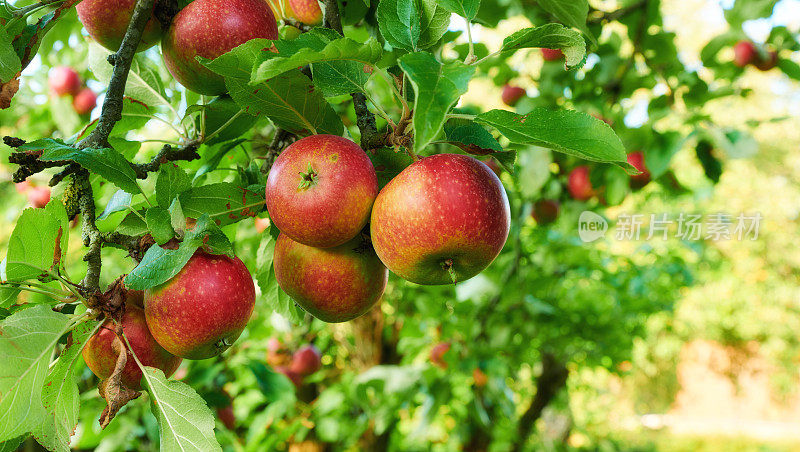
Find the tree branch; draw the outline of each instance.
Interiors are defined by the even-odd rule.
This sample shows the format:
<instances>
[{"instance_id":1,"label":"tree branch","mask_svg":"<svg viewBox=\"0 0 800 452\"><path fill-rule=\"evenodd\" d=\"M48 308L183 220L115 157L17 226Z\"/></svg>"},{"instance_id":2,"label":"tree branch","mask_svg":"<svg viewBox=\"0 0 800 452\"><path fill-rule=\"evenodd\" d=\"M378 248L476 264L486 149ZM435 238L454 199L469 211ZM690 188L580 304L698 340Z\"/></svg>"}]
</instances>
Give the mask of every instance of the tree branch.
<instances>
[{"instance_id":1,"label":"tree branch","mask_svg":"<svg viewBox=\"0 0 800 452\"><path fill-rule=\"evenodd\" d=\"M552 353L546 352L542 354L542 371L537 382L537 391L530 405L521 417L518 426L518 439L512 448L512 452L518 452L525 449L524 447L533 429L535 423L540 417L545 407L551 403L561 389L565 386L568 375L568 369Z\"/></svg>"},{"instance_id":2,"label":"tree branch","mask_svg":"<svg viewBox=\"0 0 800 452\"><path fill-rule=\"evenodd\" d=\"M138 179L146 179L149 173L158 171L161 165L168 162L179 161L191 161L201 159L197 151L197 145L193 144L188 145L177 148L167 145L163 146L161 150L149 163L139 164L131 163L130 165L134 170Z\"/></svg>"}]
</instances>

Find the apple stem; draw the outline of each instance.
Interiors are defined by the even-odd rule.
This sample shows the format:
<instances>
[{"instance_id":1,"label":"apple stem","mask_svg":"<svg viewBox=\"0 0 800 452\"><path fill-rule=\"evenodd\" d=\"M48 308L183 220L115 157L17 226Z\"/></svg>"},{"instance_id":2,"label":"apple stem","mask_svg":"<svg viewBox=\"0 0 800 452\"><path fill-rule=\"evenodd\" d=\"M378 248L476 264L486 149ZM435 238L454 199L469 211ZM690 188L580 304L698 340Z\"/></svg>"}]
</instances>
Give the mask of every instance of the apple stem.
<instances>
[{"instance_id":1,"label":"apple stem","mask_svg":"<svg viewBox=\"0 0 800 452\"><path fill-rule=\"evenodd\" d=\"M454 263L453 263L452 259L447 259L441 263L442 267L442 268L448 272L454 285L458 282L456 273L453 267L454 267Z\"/></svg>"},{"instance_id":2,"label":"apple stem","mask_svg":"<svg viewBox=\"0 0 800 452\"><path fill-rule=\"evenodd\" d=\"M301 176L302 176L302 180L299 187L301 189L307 189L312 186L315 185L318 175L314 169L310 166L309 166L306 173L300 172Z\"/></svg>"}]
</instances>

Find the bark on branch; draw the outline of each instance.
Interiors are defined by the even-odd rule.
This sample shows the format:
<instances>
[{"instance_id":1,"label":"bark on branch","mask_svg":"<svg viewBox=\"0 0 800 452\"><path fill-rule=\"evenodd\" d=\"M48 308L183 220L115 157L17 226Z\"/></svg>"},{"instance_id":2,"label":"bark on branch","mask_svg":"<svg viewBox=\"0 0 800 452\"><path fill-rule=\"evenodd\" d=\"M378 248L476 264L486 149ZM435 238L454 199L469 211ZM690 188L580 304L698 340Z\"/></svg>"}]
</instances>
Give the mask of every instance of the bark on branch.
<instances>
[{"instance_id":1,"label":"bark on branch","mask_svg":"<svg viewBox=\"0 0 800 452\"><path fill-rule=\"evenodd\" d=\"M568 370L563 363L556 358L552 353L546 352L542 354L542 371L537 381L537 391L530 405L520 418L517 430L518 432L518 439L511 451L518 452L524 449L527 440L530 436L536 421L540 418L545 407L549 405L566 383L568 375Z\"/></svg>"}]
</instances>

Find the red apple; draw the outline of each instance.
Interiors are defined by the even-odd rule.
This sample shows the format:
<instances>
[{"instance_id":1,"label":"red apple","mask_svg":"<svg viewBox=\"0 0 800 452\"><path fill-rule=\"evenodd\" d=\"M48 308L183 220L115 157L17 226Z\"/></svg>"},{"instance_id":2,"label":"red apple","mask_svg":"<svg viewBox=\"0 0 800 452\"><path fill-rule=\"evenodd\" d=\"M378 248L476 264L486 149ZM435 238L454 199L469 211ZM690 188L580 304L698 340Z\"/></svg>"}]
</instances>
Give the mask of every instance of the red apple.
<instances>
[{"instance_id":1,"label":"red apple","mask_svg":"<svg viewBox=\"0 0 800 452\"><path fill-rule=\"evenodd\" d=\"M485 164L486 164L499 178L502 173L503 169L499 163L495 159L491 157L481 161Z\"/></svg>"},{"instance_id":2,"label":"red apple","mask_svg":"<svg viewBox=\"0 0 800 452\"><path fill-rule=\"evenodd\" d=\"M533 205L532 216L537 222L538 224L543 225L553 223L558 217L560 206L557 200L544 199L538 201Z\"/></svg>"},{"instance_id":3,"label":"red apple","mask_svg":"<svg viewBox=\"0 0 800 452\"><path fill-rule=\"evenodd\" d=\"M36 208L42 208L46 206L50 200L51 196L51 191L49 187L43 186L36 186L30 188L27 192L27 196L29 204Z\"/></svg>"},{"instance_id":4,"label":"red apple","mask_svg":"<svg viewBox=\"0 0 800 452\"><path fill-rule=\"evenodd\" d=\"M776 51L768 51L766 58L759 55L755 63L756 68L762 71L768 71L776 67L778 63L778 55Z\"/></svg>"},{"instance_id":5,"label":"red apple","mask_svg":"<svg viewBox=\"0 0 800 452\"><path fill-rule=\"evenodd\" d=\"M224 406L218 407L216 409L217 416L224 426L229 430L234 430L236 425L236 421L234 413L232 403Z\"/></svg>"},{"instance_id":6,"label":"red apple","mask_svg":"<svg viewBox=\"0 0 800 452\"><path fill-rule=\"evenodd\" d=\"M751 41L743 40L737 43L734 47L734 64L739 67L744 67L753 62L758 56L758 52L755 46Z\"/></svg>"},{"instance_id":7,"label":"red apple","mask_svg":"<svg viewBox=\"0 0 800 452\"><path fill-rule=\"evenodd\" d=\"M284 375L294 384L296 388L300 388L303 381L303 377L285 366L276 366L274 369L275 371Z\"/></svg>"},{"instance_id":8,"label":"red apple","mask_svg":"<svg viewBox=\"0 0 800 452\"><path fill-rule=\"evenodd\" d=\"M59 96L74 95L80 90L81 84L79 74L70 67L62 66L53 69L49 75L48 82L50 88L52 92Z\"/></svg>"},{"instance_id":9,"label":"red apple","mask_svg":"<svg viewBox=\"0 0 800 452\"><path fill-rule=\"evenodd\" d=\"M430 355L430 361L435 365L441 368L446 369L448 366L444 360L444 356L450 349L452 345L448 342L440 342L434 346L431 350Z\"/></svg>"},{"instance_id":10,"label":"red apple","mask_svg":"<svg viewBox=\"0 0 800 452\"><path fill-rule=\"evenodd\" d=\"M286 0L291 8L297 20L307 25L318 25L322 23L323 18L323 14L317 0Z\"/></svg>"},{"instance_id":11,"label":"red apple","mask_svg":"<svg viewBox=\"0 0 800 452\"><path fill-rule=\"evenodd\" d=\"M388 271L378 258L371 246L360 235L346 243L334 248L318 248L300 244L281 232L275 246L273 263L276 279L281 288L304 309L321 320L332 323L345 322L363 315L379 300L384 291L388 277Z\"/></svg>"},{"instance_id":12,"label":"red apple","mask_svg":"<svg viewBox=\"0 0 800 452\"><path fill-rule=\"evenodd\" d=\"M293 354L290 370L304 377L313 374L321 369L321 352L313 345L309 344L302 347Z\"/></svg>"},{"instance_id":13,"label":"red apple","mask_svg":"<svg viewBox=\"0 0 800 452\"><path fill-rule=\"evenodd\" d=\"M410 165L384 187L374 204L371 219L371 238L377 255L391 271L411 282L430 285L465 281L479 273L495 259L506 242L510 225L510 210L507 195L498 177L484 164L470 156L451 154L440 154L424 158Z\"/></svg>"},{"instance_id":14,"label":"red apple","mask_svg":"<svg viewBox=\"0 0 800 452\"><path fill-rule=\"evenodd\" d=\"M568 190L573 199L584 201L588 200L595 194L590 179L590 169L586 166L579 166L572 170L568 177Z\"/></svg>"},{"instance_id":15,"label":"red apple","mask_svg":"<svg viewBox=\"0 0 800 452\"><path fill-rule=\"evenodd\" d=\"M224 94L227 90L222 76L218 75L201 65L194 57L200 56L209 59L213 59L252 39L259 38L278 39L277 23L270 7L264 0L194 0L176 15L162 42L163 59L169 71L177 81L187 88L200 94L215 95Z\"/></svg>"},{"instance_id":16,"label":"red apple","mask_svg":"<svg viewBox=\"0 0 800 452\"><path fill-rule=\"evenodd\" d=\"M130 344L128 351L127 361L122 373L121 382L129 388L136 390L141 389L142 372L130 351L132 349L136 356L143 365L161 369L167 377L171 376L181 363L182 359L169 353L156 342L148 329L144 312L133 304L127 304L121 322L124 334ZM102 379L106 379L110 377L115 367L118 354L113 351L112 344L116 336L115 331L115 325L111 320L107 320L101 327L87 342L82 354L87 365L95 375Z\"/></svg>"},{"instance_id":17,"label":"red apple","mask_svg":"<svg viewBox=\"0 0 800 452\"><path fill-rule=\"evenodd\" d=\"M297 19L289 5L288 0L271 0L266 0L272 11L276 21L280 21L286 19L292 19L297 20ZM283 2L283 8L281 11L280 5L281 1Z\"/></svg>"},{"instance_id":18,"label":"red apple","mask_svg":"<svg viewBox=\"0 0 800 452\"><path fill-rule=\"evenodd\" d=\"M119 49L132 17L137 0L81 0L76 7L79 19L91 37L102 46L115 52ZM146 26L139 45L136 51L143 51L155 45L161 38L163 32L160 22L152 16Z\"/></svg>"},{"instance_id":19,"label":"red apple","mask_svg":"<svg viewBox=\"0 0 800 452\"><path fill-rule=\"evenodd\" d=\"M502 101L507 105L512 107L516 106L519 101L526 95L526 90L523 88L506 84L503 89L502 96Z\"/></svg>"},{"instance_id":20,"label":"red apple","mask_svg":"<svg viewBox=\"0 0 800 452\"><path fill-rule=\"evenodd\" d=\"M331 135L314 135L297 141L284 150L275 161L268 177L266 189L266 203L271 220L280 231L294 240L306 245L325 248L338 246L353 239L367 224L373 203L378 193L377 177L372 164L365 152L355 143L345 138Z\"/></svg>"},{"instance_id":21,"label":"red apple","mask_svg":"<svg viewBox=\"0 0 800 452\"><path fill-rule=\"evenodd\" d=\"M255 299L255 288L251 275L241 260L221 255L211 255L199 250L190 259L183 269L173 278L161 285L145 291L145 312L148 325L156 341L173 354L190 359L204 359L218 355L232 345L244 329L253 311Z\"/></svg>"},{"instance_id":22,"label":"red apple","mask_svg":"<svg viewBox=\"0 0 800 452\"><path fill-rule=\"evenodd\" d=\"M15 183L15 188L17 192L21 194L25 194L28 190L30 190L32 186L30 182L31 181L25 180L23 182Z\"/></svg>"},{"instance_id":23,"label":"red apple","mask_svg":"<svg viewBox=\"0 0 800 452\"><path fill-rule=\"evenodd\" d=\"M557 49L541 48L542 54L545 61L557 61L563 59L564 55L561 49Z\"/></svg>"},{"instance_id":24,"label":"red apple","mask_svg":"<svg viewBox=\"0 0 800 452\"><path fill-rule=\"evenodd\" d=\"M475 368L473 371L473 380L476 387L485 387L488 382L488 376L479 368Z\"/></svg>"},{"instance_id":25,"label":"red apple","mask_svg":"<svg viewBox=\"0 0 800 452\"><path fill-rule=\"evenodd\" d=\"M638 151L628 154L626 161L642 173L641 174L630 177L630 184L632 188L642 188L650 182L651 176L645 164L645 158L643 152Z\"/></svg>"},{"instance_id":26,"label":"red apple","mask_svg":"<svg viewBox=\"0 0 800 452\"><path fill-rule=\"evenodd\" d=\"M84 88L78 92L73 99L73 109L80 115L90 114L96 106L97 95L89 88Z\"/></svg>"}]
</instances>

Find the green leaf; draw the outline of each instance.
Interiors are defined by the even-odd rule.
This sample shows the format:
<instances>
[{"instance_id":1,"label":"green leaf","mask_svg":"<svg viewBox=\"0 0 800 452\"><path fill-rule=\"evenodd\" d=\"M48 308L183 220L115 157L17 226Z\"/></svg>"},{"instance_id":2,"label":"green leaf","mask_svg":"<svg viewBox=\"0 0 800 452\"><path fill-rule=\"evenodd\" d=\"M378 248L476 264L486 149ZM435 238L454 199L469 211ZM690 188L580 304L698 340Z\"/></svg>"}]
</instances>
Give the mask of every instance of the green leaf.
<instances>
[{"instance_id":1,"label":"green leaf","mask_svg":"<svg viewBox=\"0 0 800 452\"><path fill-rule=\"evenodd\" d=\"M76 327L71 334L71 340L68 345L60 354L58 359L46 379L42 391L42 401L46 411L45 421L34 431L33 435L39 443L48 449L63 452L70 452L70 439L74 432L78 422L80 393L75 381L74 366L79 359L82 350L86 342L100 326L101 322L87 321Z\"/></svg>"},{"instance_id":2,"label":"green leaf","mask_svg":"<svg viewBox=\"0 0 800 452\"><path fill-rule=\"evenodd\" d=\"M239 138L249 131L257 122L257 118L247 114L240 114L233 121L229 123L230 120L241 111L241 107L228 96L216 98L203 107L201 114L205 116L205 133L207 137L221 129L221 131L210 139L204 142L207 145L212 145ZM195 121L197 130L200 130L200 116Z\"/></svg>"},{"instance_id":3,"label":"green leaf","mask_svg":"<svg viewBox=\"0 0 800 452\"><path fill-rule=\"evenodd\" d=\"M17 222L9 240L9 246L6 258L6 277L8 281L23 281L37 278L46 271L61 263L66 252L68 240L68 225L65 208L58 200L48 204L45 209L25 209Z\"/></svg>"},{"instance_id":4,"label":"green leaf","mask_svg":"<svg viewBox=\"0 0 800 452\"><path fill-rule=\"evenodd\" d=\"M125 89L125 95L149 106L161 105L169 107L170 103L166 96L162 80L157 67L148 59L138 53L132 62ZM109 85L113 72L113 67L108 61L108 56L112 53L94 42L90 42L89 47L88 62L89 68L102 85ZM118 124L116 129L122 129Z\"/></svg>"},{"instance_id":5,"label":"green leaf","mask_svg":"<svg viewBox=\"0 0 800 452\"><path fill-rule=\"evenodd\" d=\"M181 203L179 198L175 198L170 206L168 210L170 217L170 223L174 231L178 234L182 236L184 231L186 228L186 219L182 209Z\"/></svg>"},{"instance_id":6,"label":"green leaf","mask_svg":"<svg viewBox=\"0 0 800 452\"><path fill-rule=\"evenodd\" d=\"M551 14L562 23L568 26L580 29L595 44L596 40L586 25L589 7L587 0L536 0L540 7Z\"/></svg>"},{"instance_id":7,"label":"green leaf","mask_svg":"<svg viewBox=\"0 0 800 452\"><path fill-rule=\"evenodd\" d=\"M44 151L40 159L44 161L51 161L70 160L76 162L86 169L101 176L127 192L133 194L142 192L136 180L136 174L124 156L112 148L93 149L95 148L77 149L65 144L59 140L46 138L32 142L20 147L20 151Z\"/></svg>"},{"instance_id":8,"label":"green leaf","mask_svg":"<svg viewBox=\"0 0 800 452\"><path fill-rule=\"evenodd\" d=\"M158 206L147 210L146 219L147 226L153 239L158 245L162 245L174 237L174 232L171 223L171 215L165 208Z\"/></svg>"},{"instance_id":9,"label":"green leaf","mask_svg":"<svg viewBox=\"0 0 800 452\"><path fill-rule=\"evenodd\" d=\"M0 324L0 387L0 441L8 440L29 432L44 421L46 414L42 401L42 388L45 382L53 350L60 337L68 331L69 318L65 315L55 313L48 306L38 305L18 312L3 320Z\"/></svg>"},{"instance_id":10,"label":"green leaf","mask_svg":"<svg viewBox=\"0 0 800 452\"><path fill-rule=\"evenodd\" d=\"M148 231L147 225L145 220L146 210L142 209L135 212L133 211L126 215L117 228L117 232L130 235L141 235L147 233Z\"/></svg>"},{"instance_id":11,"label":"green leaf","mask_svg":"<svg viewBox=\"0 0 800 452\"><path fill-rule=\"evenodd\" d=\"M381 33L388 43L395 48L413 51L430 47L438 42L447 30L449 24L450 12L433 0L382 0L378 5L376 13Z\"/></svg>"},{"instance_id":12,"label":"green leaf","mask_svg":"<svg viewBox=\"0 0 800 452\"><path fill-rule=\"evenodd\" d=\"M504 110L491 110L476 117L476 122L495 128L513 143L535 145L544 147L591 161L615 163L630 171L634 168L627 163L627 157L623 144L611 128L604 122L584 113L568 110L554 110L542 108L537 108L525 115L520 115Z\"/></svg>"},{"instance_id":13,"label":"green leaf","mask_svg":"<svg viewBox=\"0 0 800 452\"><path fill-rule=\"evenodd\" d=\"M158 205L164 208L168 208L177 196L191 188L191 180L185 171L173 163L169 163L161 166L155 188L156 194L156 198Z\"/></svg>"},{"instance_id":14,"label":"green leaf","mask_svg":"<svg viewBox=\"0 0 800 452\"><path fill-rule=\"evenodd\" d=\"M21 62L12 45L12 37L6 32L5 28L0 28L0 84L7 82L16 77L18 73L22 70Z\"/></svg>"},{"instance_id":15,"label":"green leaf","mask_svg":"<svg viewBox=\"0 0 800 452\"><path fill-rule=\"evenodd\" d=\"M203 215L198 220L194 228L188 232L186 236L177 249L164 249L156 245L150 247L139 264L125 277L125 283L128 288L134 290L145 290L162 284L178 274L198 248L202 246L214 254L224 254L229 256L233 255L232 245L222 231L209 219L208 215Z\"/></svg>"},{"instance_id":16,"label":"green leaf","mask_svg":"<svg viewBox=\"0 0 800 452\"><path fill-rule=\"evenodd\" d=\"M450 119L444 126L445 135L448 143L457 146L469 154L478 155L486 155L498 152L503 152L503 149L497 140L482 126L472 121L457 119Z\"/></svg>"},{"instance_id":17,"label":"green leaf","mask_svg":"<svg viewBox=\"0 0 800 452\"><path fill-rule=\"evenodd\" d=\"M249 114L257 117L263 115L268 117L278 126L290 132L301 135L316 134L325 134L342 135L344 128L341 119L315 88L311 80L296 69L281 74L263 83L250 84L251 72L256 61L261 61L271 45L271 41L255 38L210 62L203 62L208 68L224 77L230 96Z\"/></svg>"},{"instance_id":18,"label":"green leaf","mask_svg":"<svg viewBox=\"0 0 800 452\"><path fill-rule=\"evenodd\" d=\"M511 52L525 48L540 48L561 49L566 59L566 67L571 68L582 65L586 57L586 47L584 39L578 32L559 24L552 23L541 26L523 29L504 39L501 52Z\"/></svg>"},{"instance_id":19,"label":"green leaf","mask_svg":"<svg viewBox=\"0 0 800 452\"><path fill-rule=\"evenodd\" d=\"M249 366L255 377L259 388L266 398L268 403L283 400L289 402L293 402L295 398L295 388L292 382L284 375L276 372L259 361L250 361Z\"/></svg>"},{"instance_id":20,"label":"green leaf","mask_svg":"<svg viewBox=\"0 0 800 452\"><path fill-rule=\"evenodd\" d=\"M222 226L238 222L243 219L253 217L263 209L265 201L265 193L260 190L256 192L231 183L223 182L191 188L179 196L184 215L191 218L197 218L206 213L217 225Z\"/></svg>"},{"instance_id":21,"label":"green leaf","mask_svg":"<svg viewBox=\"0 0 800 452\"><path fill-rule=\"evenodd\" d=\"M301 323L305 314L287 294L280 288L274 275L273 261L275 242L275 237L265 234L257 251L257 267L259 271L256 275L256 280L263 295L264 301L272 311L282 316L291 322L297 324Z\"/></svg>"},{"instance_id":22,"label":"green leaf","mask_svg":"<svg viewBox=\"0 0 800 452\"><path fill-rule=\"evenodd\" d=\"M143 381L151 400L151 410L158 422L159 429L160 451L191 451L206 452L222 450L214 434L214 416L202 398L189 386L179 381L168 380L160 369L149 367L143 367Z\"/></svg>"},{"instance_id":23,"label":"green leaf","mask_svg":"<svg viewBox=\"0 0 800 452\"><path fill-rule=\"evenodd\" d=\"M127 210L131 205L132 199L132 195L124 190L117 190L114 194L102 213L98 218L98 220L102 220L114 213Z\"/></svg>"},{"instance_id":24,"label":"green leaf","mask_svg":"<svg viewBox=\"0 0 800 452\"><path fill-rule=\"evenodd\" d=\"M462 95L467 91L469 82L475 71L475 68L456 61L447 65L440 64L431 53L418 52L402 56L399 61L400 66L410 79L415 89L415 102L413 119L414 129L414 149L417 154L439 135L443 127L446 115Z\"/></svg>"},{"instance_id":25,"label":"green leaf","mask_svg":"<svg viewBox=\"0 0 800 452\"><path fill-rule=\"evenodd\" d=\"M795 80L800 80L800 65L791 60L787 59L780 59L778 63L778 67L782 70L785 75Z\"/></svg>"},{"instance_id":26,"label":"green leaf","mask_svg":"<svg viewBox=\"0 0 800 452\"><path fill-rule=\"evenodd\" d=\"M444 8L451 12L459 15L471 21L475 18L479 9L481 1L479 0L440 0L438 3Z\"/></svg>"}]
</instances>

